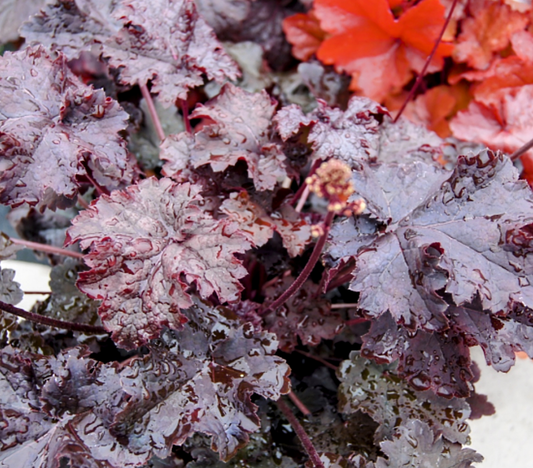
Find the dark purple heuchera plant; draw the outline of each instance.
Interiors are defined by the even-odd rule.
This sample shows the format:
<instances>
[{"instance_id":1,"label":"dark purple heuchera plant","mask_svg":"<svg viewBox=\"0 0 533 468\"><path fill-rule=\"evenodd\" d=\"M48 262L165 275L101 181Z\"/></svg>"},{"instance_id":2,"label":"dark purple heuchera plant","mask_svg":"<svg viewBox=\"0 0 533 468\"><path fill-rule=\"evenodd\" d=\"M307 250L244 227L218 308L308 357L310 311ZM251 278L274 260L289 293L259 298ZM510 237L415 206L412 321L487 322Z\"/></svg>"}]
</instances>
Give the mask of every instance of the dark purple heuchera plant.
<instances>
[{"instance_id":1,"label":"dark purple heuchera plant","mask_svg":"<svg viewBox=\"0 0 533 468\"><path fill-rule=\"evenodd\" d=\"M2 260L24 246L47 252L52 263L50 298L28 311L16 307L23 294L9 269L1 270L0 319L0 467L334 467L353 468L418 467L466 468L483 457L462 445L468 443L468 419L492 413L493 407L473 387L479 374L468 349L480 344L488 364L503 372L513 366L516 350L533 355L533 195L506 155L443 140L403 119L394 122L385 108L365 98L342 99L346 79L315 63L295 72L281 33L281 20L305 4L262 0L53 0L19 29L23 38L0 58L0 202L13 207L9 217L25 240L2 237ZM253 60L259 43L270 69Z\"/></svg>"}]
</instances>

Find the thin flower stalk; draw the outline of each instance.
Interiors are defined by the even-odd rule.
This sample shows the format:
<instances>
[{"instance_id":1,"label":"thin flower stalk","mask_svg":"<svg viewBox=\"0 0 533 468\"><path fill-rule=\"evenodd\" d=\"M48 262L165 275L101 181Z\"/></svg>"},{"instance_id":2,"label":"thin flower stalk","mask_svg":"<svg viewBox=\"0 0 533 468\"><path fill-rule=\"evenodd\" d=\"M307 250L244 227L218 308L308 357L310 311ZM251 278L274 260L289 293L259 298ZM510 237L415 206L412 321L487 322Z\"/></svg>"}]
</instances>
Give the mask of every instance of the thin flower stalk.
<instances>
[{"instance_id":1,"label":"thin flower stalk","mask_svg":"<svg viewBox=\"0 0 533 468\"><path fill-rule=\"evenodd\" d=\"M348 216L359 214L365 209L366 205L363 200L348 202L355 191L351 178L351 170L344 162L333 159L321 164L314 174L308 177L305 182L310 192L328 200L328 211L324 223L312 227L312 235L318 238L308 262L300 274L289 288L263 310L262 315L266 315L282 305L298 291L309 277L318 260L327 240L334 216L338 214Z\"/></svg>"},{"instance_id":2,"label":"thin flower stalk","mask_svg":"<svg viewBox=\"0 0 533 468\"><path fill-rule=\"evenodd\" d=\"M165 134L160 120L155 107L153 100L146 84L143 84L139 86L142 94L147 104L149 112L157 134L161 142L165 139Z\"/></svg>"},{"instance_id":3,"label":"thin flower stalk","mask_svg":"<svg viewBox=\"0 0 533 468\"><path fill-rule=\"evenodd\" d=\"M459 0L454 0L450 9L438 38L433 48L415 82L408 95L394 119L394 123L396 123L402 114L405 109L407 105L414 96L419 87L434 56L449 24L453 14L455 8Z\"/></svg>"},{"instance_id":4,"label":"thin flower stalk","mask_svg":"<svg viewBox=\"0 0 533 468\"><path fill-rule=\"evenodd\" d=\"M297 396L292 391L287 394L287 395L291 400L296 407L305 415L303 416L307 416L311 415L311 412Z\"/></svg>"},{"instance_id":5,"label":"thin flower stalk","mask_svg":"<svg viewBox=\"0 0 533 468\"><path fill-rule=\"evenodd\" d=\"M189 113L189 109L187 100L181 99L180 98L179 103L182 113L183 121L187 132L192 135L193 133L192 127L190 121Z\"/></svg>"},{"instance_id":6,"label":"thin flower stalk","mask_svg":"<svg viewBox=\"0 0 533 468\"><path fill-rule=\"evenodd\" d=\"M293 428L302 444L309 457L315 468L324 468L324 465L321 461L316 449L312 443L309 437L303 428L294 414L286 403L280 398L277 402L277 406L285 416Z\"/></svg>"}]
</instances>

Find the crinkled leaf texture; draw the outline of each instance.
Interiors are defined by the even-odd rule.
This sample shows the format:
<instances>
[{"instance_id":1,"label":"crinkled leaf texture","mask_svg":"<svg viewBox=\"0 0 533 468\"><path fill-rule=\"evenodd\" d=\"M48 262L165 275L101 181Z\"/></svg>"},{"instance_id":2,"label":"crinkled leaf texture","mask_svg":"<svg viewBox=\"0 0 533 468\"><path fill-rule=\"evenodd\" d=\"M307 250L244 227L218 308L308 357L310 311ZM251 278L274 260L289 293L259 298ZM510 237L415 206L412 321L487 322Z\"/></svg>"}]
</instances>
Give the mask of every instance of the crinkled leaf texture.
<instances>
[{"instance_id":1,"label":"crinkled leaf texture","mask_svg":"<svg viewBox=\"0 0 533 468\"><path fill-rule=\"evenodd\" d=\"M163 157L169 161L164 168L166 174L179 179L181 170L189 166L196 168L209 164L215 172L221 172L241 160L247 163L249 177L253 179L256 189L261 191L274 189L278 181L282 181L287 177L286 158L271 123L277 104L264 90L259 93L249 93L233 85L228 82L217 96L203 105L198 106L190 117L206 119L206 124L193 136L181 134L175 138L175 143L169 142L170 147Z\"/></svg>"},{"instance_id":2,"label":"crinkled leaf texture","mask_svg":"<svg viewBox=\"0 0 533 468\"><path fill-rule=\"evenodd\" d=\"M15 271L11 269L0 269L0 301L15 305L19 303L23 298L24 294L20 287L20 284L14 281ZM16 326L17 320L17 316L0 311L0 344L6 340L7 336L7 332L12 330Z\"/></svg>"},{"instance_id":3,"label":"crinkled leaf texture","mask_svg":"<svg viewBox=\"0 0 533 468\"><path fill-rule=\"evenodd\" d=\"M37 468L56 466L61 458L69 459L72 466L126 468L144 465L153 455L166 459L174 445L180 445L197 431L212 436L212 447L226 460L248 441L249 434L259 429L257 407L249 400L254 393L267 398L277 399L289 391L288 366L284 360L274 355L277 345L274 335L266 332L255 332L251 324L242 324L225 308L216 309L198 301L186 313L189 320L182 332L165 330L159 338L148 345L148 355L135 357L122 364L115 363L103 364L88 358L87 348L76 348L60 353L57 358L32 355L7 347L0 355L0 377L3 423L0 429L0 464L7 467L31 466Z\"/></svg>"},{"instance_id":4,"label":"crinkled leaf texture","mask_svg":"<svg viewBox=\"0 0 533 468\"><path fill-rule=\"evenodd\" d=\"M19 251L25 248L20 245L13 243L8 235L0 231L0 261L9 259L14 257L18 251Z\"/></svg>"},{"instance_id":5,"label":"crinkled leaf texture","mask_svg":"<svg viewBox=\"0 0 533 468\"><path fill-rule=\"evenodd\" d=\"M29 40L37 40L63 50L72 58L78 55L81 49L96 45L113 66L119 70L119 78L124 84L133 85L138 84L143 85L152 80L152 92L158 93L160 102L166 107L173 105L177 98L186 99L188 89L203 84L203 75L220 82L238 77L240 71L232 60L224 51L213 31L199 15L193 0L155 0L147 4L142 0L58 0L57 4L48 8L23 29L24 36Z\"/></svg>"},{"instance_id":6,"label":"crinkled leaf texture","mask_svg":"<svg viewBox=\"0 0 533 468\"><path fill-rule=\"evenodd\" d=\"M329 107L325 101L318 99L318 107L306 116L298 105L293 104L280 110L274 119L281 137L286 140L300 132L303 127L310 127L308 140L312 145L316 158L325 160L331 158L341 159L351 166L354 161L365 160L376 157L379 149L379 124L378 117L388 116L388 111L377 103L369 99L355 96L350 99L346 111L336 108Z\"/></svg>"},{"instance_id":7,"label":"crinkled leaf texture","mask_svg":"<svg viewBox=\"0 0 533 468\"><path fill-rule=\"evenodd\" d=\"M88 174L100 185L110 190L121 188L130 183L137 177L136 167L128 155L125 142L118 133L126 128L128 116L114 100L105 96L104 92L85 85L68 69L66 56L49 52L40 45L12 53L6 52L0 60L0 164L2 171L0 177L0 202L14 206L27 203L43 211L46 206L52 209L64 208L73 204L81 181Z\"/></svg>"},{"instance_id":8,"label":"crinkled leaf texture","mask_svg":"<svg viewBox=\"0 0 533 468\"><path fill-rule=\"evenodd\" d=\"M359 306L367 316L375 319L367 336L364 352L389 362L392 354L410 364L399 367L399 373L416 378L417 374L412 367L415 361L419 367L421 388L431 387L445 395L468 395L467 383L472 377L469 370L468 345L463 338L468 329L453 325L449 306L466 307L477 301L474 309L482 311L494 322L496 315L512 321L514 312L520 309L524 323L533 305L533 266L530 253L532 244L533 198L527 183L520 180L509 158L486 150L475 156L461 156L454 171L450 173L421 165L368 165L353 174L357 192L369 201L371 217L377 218L377 223L370 220L346 221L332 228L330 254L337 259L356 259L350 289L360 292ZM487 342L488 356L493 342L500 341L504 335L488 325L467 333L477 335L472 344ZM523 327L519 337L514 338L512 348L531 352L530 334ZM431 349L445 361L432 363L431 359L413 356ZM459 333L451 366L448 347L454 333ZM398 325L397 330L387 328L385 313ZM438 376L441 382L436 383L426 371L433 366L437 366L429 373ZM378 231L379 222L386 227Z\"/></svg>"},{"instance_id":9,"label":"crinkled leaf texture","mask_svg":"<svg viewBox=\"0 0 533 468\"><path fill-rule=\"evenodd\" d=\"M83 50L87 51L93 49L97 54L99 45L118 32L122 25L112 15L120 0L50 0L39 13L31 17L27 22L23 24L20 31L27 43L38 43L61 51L70 59L77 58Z\"/></svg>"},{"instance_id":10,"label":"crinkled leaf texture","mask_svg":"<svg viewBox=\"0 0 533 468\"><path fill-rule=\"evenodd\" d=\"M73 220L73 226L68 230L67 243L78 241L83 249L91 248L85 259L92 270L80 273L78 287L93 299L103 300L99 311L104 326L113 333L113 338L121 347L132 348L158 336L163 326L179 329L186 320L179 310L192 306L192 300L187 290L193 283L202 297L207 298L214 294L223 302L237 300L242 287L239 280L248 273L234 254L246 252L251 245L247 238L231 220L216 220L201 207L204 203L199 186L187 183L178 185L166 177L160 180L150 178L123 191L115 191L109 196L101 196L99 200Z\"/></svg>"},{"instance_id":11,"label":"crinkled leaf texture","mask_svg":"<svg viewBox=\"0 0 533 468\"><path fill-rule=\"evenodd\" d=\"M431 391L416 391L396 374L395 365L378 365L359 356L359 352L352 352L349 360L343 362L339 368L338 374L341 382L339 389L340 411L350 414L358 411L362 411L370 415L380 425L375 435L376 441L388 439L393 435L396 428L405 424L409 420L418 420L423 421L429 425L435 435L443 435L449 441L465 444L468 438L469 428L466 421L470 414L470 407L464 399L448 399L437 396Z\"/></svg>"},{"instance_id":12,"label":"crinkled leaf texture","mask_svg":"<svg viewBox=\"0 0 533 468\"><path fill-rule=\"evenodd\" d=\"M275 231L280 234L284 246L291 257L300 255L311 238L311 226L289 205L284 205L270 215L258 204L251 200L247 192L243 191L239 193L233 193L220 205L220 211L226 214L240 226L240 230L246 235L255 246L262 246L272 237Z\"/></svg>"},{"instance_id":13,"label":"crinkled leaf texture","mask_svg":"<svg viewBox=\"0 0 533 468\"><path fill-rule=\"evenodd\" d=\"M307 280L299 290L282 305L264 317L264 328L277 334L281 349L286 352L292 352L298 343L298 337L304 345L317 346L322 339L332 339L343 329L343 321L339 314L332 311L328 300L318 298L318 286ZM286 276L264 290L266 301L271 302L278 297L295 281L294 277Z\"/></svg>"},{"instance_id":14,"label":"crinkled leaf texture","mask_svg":"<svg viewBox=\"0 0 533 468\"><path fill-rule=\"evenodd\" d=\"M353 168L358 168L363 161L396 162L410 160L430 161L439 157L442 153L443 141L434 133L427 130L404 119L394 122L385 108L367 98L352 96L345 111L328 106L325 101L318 99L318 108L305 115L299 106L292 104L281 109L274 118L279 133L284 141L296 136L305 137L314 150L314 157L323 160L331 158L340 159Z\"/></svg>"},{"instance_id":15,"label":"crinkled leaf texture","mask_svg":"<svg viewBox=\"0 0 533 468\"><path fill-rule=\"evenodd\" d=\"M42 315L51 317L70 322L81 323L100 326L101 325L97 311L100 303L89 298L76 287L76 282L79 272L87 270L83 264L76 259L69 258L61 264L54 266L50 273L50 288L52 292L47 299L36 304L33 311Z\"/></svg>"},{"instance_id":16,"label":"crinkled leaf texture","mask_svg":"<svg viewBox=\"0 0 533 468\"><path fill-rule=\"evenodd\" d=\"M443 436L435 436L427 423L417 420L410 420L404 425L399 427L392 439L384 441L380 444L382 452L386 455L387 459L381 457L375 462L367 462L360 456L353 461L355 468L423 468L429 467L436 468L471 468L473 463L480 463L484 458L471 449L463 449L460 444L448 442Z\"/></svg>"},{"instance_id":17,"label":"crinkled leaf texture","mask_svg":"<svg viewBox=\"0 0 533 468\"><path fill-rule=\"evenodd\" d=\"M128 84L145 84L149 79L153 81L152 92L159 93L159 101L167 107L175 103L176 98L186 99L188 89L203 84L203 75L222 83L225 79L236 79L240 73L234 61L224 52L213 31L199 15L193 0L159 0L151 1L149 6L142 0L125 1L113 12L113 16L124 24L123 28L103 46L104 56L108 57L111 65L119 69L121 81Z\"/></svg>"}]
</instances>

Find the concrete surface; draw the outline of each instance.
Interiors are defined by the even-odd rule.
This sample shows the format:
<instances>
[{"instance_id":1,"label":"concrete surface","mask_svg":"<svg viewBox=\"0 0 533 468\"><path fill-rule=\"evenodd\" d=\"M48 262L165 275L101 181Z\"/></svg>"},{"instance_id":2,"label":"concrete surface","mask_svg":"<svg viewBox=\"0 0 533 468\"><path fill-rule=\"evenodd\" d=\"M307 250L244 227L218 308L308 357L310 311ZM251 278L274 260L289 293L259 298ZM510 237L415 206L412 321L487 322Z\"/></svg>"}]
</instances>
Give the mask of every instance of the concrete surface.
<instances>
[{"instance_id":1,"label":"concrete surface","mask_svg":"<svg viewBox=\"0 0 533 468\"><path fill-rule=\"evenodd\" d=\"M471 443L470 448L474 449L484 456L485 460L475 466L481 468L533 468L533 361L529 359L517 358L516 363L508 373L501 373L486 365L481 349L477 347L472 349L473 359L478 363L482 372L480 381L476 385L477 392L488 395L489 399L496 408L496 412L493 416L485 417L470 422L471 430Z\"/></svg>"}]
</instances>

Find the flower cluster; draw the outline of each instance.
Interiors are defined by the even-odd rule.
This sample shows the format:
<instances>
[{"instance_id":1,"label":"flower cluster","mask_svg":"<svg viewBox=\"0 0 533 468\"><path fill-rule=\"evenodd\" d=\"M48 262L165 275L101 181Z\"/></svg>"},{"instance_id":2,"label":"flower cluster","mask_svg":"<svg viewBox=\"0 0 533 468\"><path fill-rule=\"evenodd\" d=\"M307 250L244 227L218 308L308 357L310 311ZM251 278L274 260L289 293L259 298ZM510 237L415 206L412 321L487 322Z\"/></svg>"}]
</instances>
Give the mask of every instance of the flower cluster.
<instances>
[{"instance_id":1,"label":"flower cluster","mask_svg":"<svg viewBox=\"0 0 533 468\"><path fill-rule=\"evenodd\" d=\"M321 165L312 176L307 177L305 182L308 186L310 191L320 197L328 200L328 211L347 216L360 214L366 207L366 203L361 199L350 202L348 201L355 191L351 177L352 172L346 164L336 159L332 159L321 164Z\"/></svg>"}]
</instances>

